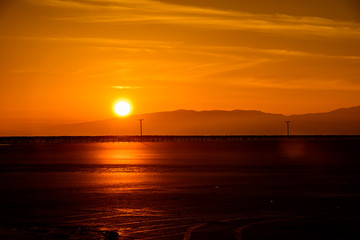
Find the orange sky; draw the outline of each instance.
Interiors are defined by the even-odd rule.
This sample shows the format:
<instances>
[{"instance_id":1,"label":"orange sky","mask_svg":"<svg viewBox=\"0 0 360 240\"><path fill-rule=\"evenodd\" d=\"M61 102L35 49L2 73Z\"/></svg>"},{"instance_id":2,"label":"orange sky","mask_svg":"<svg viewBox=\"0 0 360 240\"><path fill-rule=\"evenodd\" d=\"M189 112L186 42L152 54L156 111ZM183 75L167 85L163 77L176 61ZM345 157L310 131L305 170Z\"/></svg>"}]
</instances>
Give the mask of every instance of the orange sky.
<instances>
[{"instance_id":1,"label":"orange sky","mask_svg":"<svg viewBox=\"0 0 360 240\"><path fill-rule=\"evenodd\" d=\"M181 109L207 110L212 109L252 109L285 114L328 111L341 107L360 105L360 5L357 0L241 0L198 0L164 0L160 1L136 0L1 0L0 5L0 122L2 127L19 126L25 122L37 121L59 123L98 120L114 117L111 107L117 98L129 98L134 106L133 114Z\"/></svg>"}]
</instances>

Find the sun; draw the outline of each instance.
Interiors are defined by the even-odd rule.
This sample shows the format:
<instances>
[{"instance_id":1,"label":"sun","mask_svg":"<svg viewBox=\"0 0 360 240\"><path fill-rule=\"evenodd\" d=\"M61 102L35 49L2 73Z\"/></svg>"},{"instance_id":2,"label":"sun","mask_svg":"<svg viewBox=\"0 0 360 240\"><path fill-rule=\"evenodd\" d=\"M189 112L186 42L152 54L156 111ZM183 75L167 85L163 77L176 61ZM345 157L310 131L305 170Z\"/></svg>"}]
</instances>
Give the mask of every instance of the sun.
<instances>
[{"instance_id":1,"label":"sun","mask_svg":"<svg viewBox=\"0 0 360 240\"><path fill-rule=\"evenodd\" d=\"M131 110L131 106L128 102L124 101L120 101L115 104L114 109L115 113L120 116L125 116L129 114Z\"/></svg>"}]
</instances>

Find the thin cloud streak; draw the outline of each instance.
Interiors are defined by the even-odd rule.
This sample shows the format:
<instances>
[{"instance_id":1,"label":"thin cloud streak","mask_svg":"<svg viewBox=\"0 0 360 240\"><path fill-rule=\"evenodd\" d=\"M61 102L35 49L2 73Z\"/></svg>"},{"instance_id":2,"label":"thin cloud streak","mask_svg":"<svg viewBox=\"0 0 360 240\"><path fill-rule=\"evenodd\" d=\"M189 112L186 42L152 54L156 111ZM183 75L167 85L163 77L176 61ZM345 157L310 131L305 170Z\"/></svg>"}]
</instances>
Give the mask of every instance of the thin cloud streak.
<instances>
[{"instance_id":1,"label":"thin cloud streak","mask_svg":"<svg viewBox=\"0 0 360 240\"><path fill-rule=\"evenodd\" d=\"M148 0L117 0L115 1L111 0L95 1L91 0L83 1L69 0L65 1L55 0L27 0L30 2L37 5L41 5L59 7L68 7L84 9L93 10L100 12L106 10L108 14L112 11L127 10L134 10L134 12L140 12L138 11L155 13L164 12L180 13L195 14L193 13L202 14L209 14L226 15L230 14L226 11L204 8L195 7L172 4L162 2L158 1Z\"/></svg>"},{"instance_id":2,"label":"thin cloud streak","mask_svg":"<svg viewBox=\"0 0 360 240\"><path fill-rule=\"evenodd\" d=\"M301 81L293 81L286 84L283 82L272 82L268 80L254 79L249 79L244 80L228 84L234 87L239 88L250 87L254 88L273 89L277 89L310 90L330 90L356 91L360 91L360 86L352 85L351 86L344 84L343 79L332 80L324 82L322 81L317 81L315 78L310 81L308 79Z\"/></svg>"},{"instance_id":3,"label":"thin cloud streak","mask_svg":"<svg viewBox=\"0 0 360 240\"><path fill-rule=\"evenodd\" d=\"M360 56L342 55L333 55L291 50L285 49L276 49L254 48L239 46L221 46L211 45L207 46L199 45L190 45L182 42L166 41L138 40L126 40L114 38L95 38L73 37L14 37L0 36L0 39L12 40L31 41L63 42L67 42L83 44L89 44L90 46L97 47L100 49L112 49L122 51L134 51L132 52L145 51L151 53L158 51L169 51L172 53L182 53L206 55L207 56L222 57L240 59L245 59L242 55L244 53L251 53L266 54L276 56L298 56L307 57L328 58L339 59L360 60Z\"/></svg>"},{"instance_id":4,"label":"thin cloud streak","mask_svg":"<svg viewBox=\"0 0 360 240\"><path fill-rule=\"evenodd\" d=\"M54 20L94 23L112 23L117 24L130 22L134 22L148 24L169 24L182 25L199 28L225 29L232 30L249 30L263 32L270 32L280 34L305 34L318 36L342 38L360 38L360 24L355 22L337 21L316 17L312 17L292 16L280 14L258 14L242 12L217 10L195 7L185 6L153 1L144 0L122 1L68 1L46 0L39 2L32 0L30 1L35 4L42 4L54 7L63 7L84 9L88 11L77 12L76 16L60 17L55 17Z\"/></svg>"},{"instance_id":5,"label":"thin cloud streak","mask_svg":"<svg viewBox=\"0 0 360 240\"><path fill-rule=\"evenodd\" d=\"M69 70L60 69L56 72L52 69L40 69L38 73L59 74L86 74L92 78L104 78L108 77L125 79L134 81L139 84L150 76L152 83L154 79L163 80L170 85L175 82L182 83L198 81L209 83L220 79L223 85L230 85L234 81L243 86L276 88L327 89L359 89L358 84L346 78L340 79L340 75L329 74L321 70L313 72L312 67L319 64L311 64L299 65L294 69L289 68L281 69L280 65L299 59L302 63L310 62L317 59L325 62L336 61L341 68L345 64L358 64L360 57L354 56L334 56L281 49L263 49L244 47L206 46L190 45L184 44L159 41L137 41L100 38L23 38L24 41L33 40L75 42L80 44L87 43L102 48L116 49L120 53L127 50L120 48L115 44L125 45L142 52L141 46L163 52L168 52L174 59L169 60L165 66L160 58L155 64L150 51L148 55L142 55L142 61L129 59L125 61L119 61L115 59L98 59L89 66L79 66L78 70L73 70L74 66ZM114 89L137 89L136 87L124 86L113 86ZM292 71L298 71L309 74L303 79ZM255 68L263 69L261 75ZM270 71L271 76L262 76ZM193 57L197 55L203 56L199 59ZM279 63L276 65L270 64Z\"/></svg>"},{"instance_id":6,"label":"thin cloud streak","mask_svg":"<svg viewBox=\"0 0 360 240\"><path fill-rule=\"evenodd\" d=\"M132 89L138 89L141 87L133 86L112 86L112 88L117 89L123 90Z\"/></svg>"}]
</instances>

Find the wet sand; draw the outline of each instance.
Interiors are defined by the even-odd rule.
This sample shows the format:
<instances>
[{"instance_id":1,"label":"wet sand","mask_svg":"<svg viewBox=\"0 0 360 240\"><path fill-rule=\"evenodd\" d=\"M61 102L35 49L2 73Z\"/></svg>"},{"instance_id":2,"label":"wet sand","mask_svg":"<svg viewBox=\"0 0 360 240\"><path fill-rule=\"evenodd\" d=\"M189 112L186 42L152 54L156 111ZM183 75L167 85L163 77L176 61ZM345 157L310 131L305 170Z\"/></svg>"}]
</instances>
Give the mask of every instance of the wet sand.
<instances>
[{"instance_id":1,"label":"wet sand","mask_svg":"<svg viewBox=\"0 0 360 240\"><path fill-rule=\"evenodd\" d=\"M0 235L2 239L359 239L360 235L356 230L359 222L360 178L360 153L358 140L327 140L307 141L303 139L289 141L192 142L117 143L33 144L0 145Z\"/></svg>"}]
</instances>

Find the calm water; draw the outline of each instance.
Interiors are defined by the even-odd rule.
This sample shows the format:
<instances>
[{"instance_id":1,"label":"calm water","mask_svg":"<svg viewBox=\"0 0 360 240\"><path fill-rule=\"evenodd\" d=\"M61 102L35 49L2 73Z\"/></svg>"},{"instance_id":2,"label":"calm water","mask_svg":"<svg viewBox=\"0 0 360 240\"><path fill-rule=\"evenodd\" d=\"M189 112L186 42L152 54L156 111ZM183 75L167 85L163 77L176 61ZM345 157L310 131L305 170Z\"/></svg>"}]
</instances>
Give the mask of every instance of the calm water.
<instances>
[{"instance_id":1,"label":"calm water","mask_svg":"<svg viewBox=\"0 0 360 240\"><path fill-rule=\"evenodd\" d=\"M236 143L112 143L0 145L0 212L0 236L4 239L271 239L359 239L356 227L359 222L360 178L359 141L245 141Z\"/></svg>"}]
</instances>

